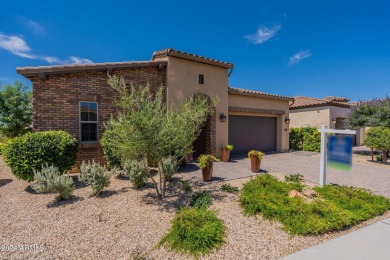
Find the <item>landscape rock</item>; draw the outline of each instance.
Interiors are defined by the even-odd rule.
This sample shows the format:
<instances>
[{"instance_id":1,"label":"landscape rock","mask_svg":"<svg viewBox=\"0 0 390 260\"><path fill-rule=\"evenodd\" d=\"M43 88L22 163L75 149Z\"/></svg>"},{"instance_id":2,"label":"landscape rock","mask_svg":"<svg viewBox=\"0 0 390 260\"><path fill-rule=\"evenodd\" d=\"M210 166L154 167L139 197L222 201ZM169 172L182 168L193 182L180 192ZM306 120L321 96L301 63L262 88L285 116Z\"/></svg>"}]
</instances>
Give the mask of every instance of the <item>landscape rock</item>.
<instances>
[{"instance_id":1,"label":"landscape rock","mask_svg":"<svg viewBox=\"0 0 390 260\"><path fill-rule=\"evenodd\" d=\"M304 188L302 191L302 193L305 197L309 198L313 198L317 196L317 193L313 190L308 188Z\"/></svg>"}]
</instances>

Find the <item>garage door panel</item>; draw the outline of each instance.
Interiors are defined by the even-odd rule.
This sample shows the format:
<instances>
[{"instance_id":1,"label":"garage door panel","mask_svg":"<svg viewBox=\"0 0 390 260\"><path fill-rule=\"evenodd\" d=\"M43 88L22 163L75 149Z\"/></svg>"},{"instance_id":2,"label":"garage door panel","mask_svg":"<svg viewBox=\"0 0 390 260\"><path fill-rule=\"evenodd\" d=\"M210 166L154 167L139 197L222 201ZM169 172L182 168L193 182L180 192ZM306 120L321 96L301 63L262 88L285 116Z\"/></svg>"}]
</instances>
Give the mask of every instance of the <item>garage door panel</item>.
<instances>
[{"instance_id":1,"label":"garage door panel","mask_svg":"<svg viewBox=\"0 0 390 260\"><path fill-rule=\"evenodd\" d=\"M276 151L276 118L272 117L241 116L229 116L229 144L234 145L234 149L231 154L245 154L250 150L255 149L263 151Z\"/></svg>"}]
</instances>

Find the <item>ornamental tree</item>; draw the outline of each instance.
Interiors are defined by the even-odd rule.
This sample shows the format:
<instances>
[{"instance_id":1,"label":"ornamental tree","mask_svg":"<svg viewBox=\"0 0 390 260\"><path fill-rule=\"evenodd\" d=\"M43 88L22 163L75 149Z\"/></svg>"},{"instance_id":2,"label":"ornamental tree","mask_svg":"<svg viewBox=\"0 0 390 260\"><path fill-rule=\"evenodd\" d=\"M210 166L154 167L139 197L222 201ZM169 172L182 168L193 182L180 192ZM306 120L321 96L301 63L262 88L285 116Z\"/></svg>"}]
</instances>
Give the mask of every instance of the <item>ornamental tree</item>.
<instances>
[{"instance_id":1,"label":"ornamental tree","mask_svg":"<svg viewBox=\"0 0 390 260\"><path fill-rule=\"evenodd\" d=\"M15 137L24 134L30 130L30 126L32 122L32 96L31 92L27 86L17 80L14 84L8 84L4 86L0 85L0 135L3 135L7 137Z\"/></svg>"},{"instance_id":2,"label":"ornamental tree","mask_svg":"<svg viewBox=\"0 0 390 260\"><path fill-rule=\"evenodd\" d=\"M127 86L123 78L114 76L109 76L108 84L115 90L118 91L119 97L114 103L117 108L117 112L115 116L106 123L106 130L102 142L107 147L113 157L118 158L123 165L130 160L147 160L149 166L158 171L159 180L148 170L148 174L154 185L159 198L164 198L165 194L166 184L172 174L171 170L164 172L164 169L173 169L176 167L165 165L166 163L178 164L178 161L192 152L192 144L196 139L200 133L201 127L207 119L214 111L214 107L217 102L216 98L211 99L199 94L192 95L185 101L180 104L173 104L167 105L165 101L164 88L161 87L153 94L149 86Z\"/></svg>"},{"instance_id":3,"label":"ornamental tree","mask_svg":"<svg viewBox=\"0 0 390 260\"><path fill-rule=\"evenodd\" d=\"M369 147L373 149L376 149L382 151L383 157L383 161L387 163L388 154L390 151L390 128L382 127L373 127L368 130L364 144Z\"/></svg>"}]
</instances>

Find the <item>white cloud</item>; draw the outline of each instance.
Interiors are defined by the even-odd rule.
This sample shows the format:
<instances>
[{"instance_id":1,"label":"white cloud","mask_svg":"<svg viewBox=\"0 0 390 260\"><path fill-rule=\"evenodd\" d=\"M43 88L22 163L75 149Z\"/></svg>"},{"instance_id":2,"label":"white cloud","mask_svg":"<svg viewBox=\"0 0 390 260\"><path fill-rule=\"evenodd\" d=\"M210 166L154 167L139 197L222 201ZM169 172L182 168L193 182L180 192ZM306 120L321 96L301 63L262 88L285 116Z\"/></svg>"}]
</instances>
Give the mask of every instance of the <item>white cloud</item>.
<instances>
[{"instance_id":1,"label":"white cloud","mask_svg":"<svg viewBox=\"0 0 390 260\"><path fill-rule=\"evenodd\" d=\"M88 59L75 56L71 56L70 59L72 63L79 64L88 64L93 63L92 61Z\"/></svg>"},{"instance_id":2,"label":"white cloud","mask_svg":"<svg viewBox=\"0 0 390 260\"><path fill-rule=\"evenodd\" d=\"M59 64L64 63L68 63L83 64L94 63L88 59L75 56L71 56L68 60L63 60L56 57L50 56L40 56L33 54L31 49L22 37L14 35L6 35L0 32L0 48L4 49L18 56L25 58L32 59L43 60L51 64L55 63Z\"/></svg>"},{"instance_id":3,"label":"white cloud","mask_svg":"<svg viewBox=\"0 0 390 260\"><path fill-rule=\"evenodd\" d=\"M307 58L311 56L311 52L308 50L303 50L305 51L300 51L291 57L290 56L288 65L291 66L297 64L302 60Z\"/></svg>"},{"instance_id":4,"label":"white cloud","mask_svg":"<svg viewBox=\"0 0 390 260\"><path fill-rule=\"evenodd\" d=\"M51 64L56 63L61 64L59 63L64 63L63 61L56 57L46 56L42 56L41 59Z\"/></svg>"},{"instance_id":5,"label":"white cloud","mask_svg":"<svg viewBox=\"0 0 390 260\"><path fill-rule=\"evenodd\" d=\"M18 56L31 59L35 59L38 58L34 55L30 53L31 49L27 44L22 37L17 36L13 35L7 35L0 33L0 48L2 48Z\"/></svg>"},{"instance_id":6,"label":"white cloud","mask_svg":"<svg viewBox=\"0 0 390 260\"><path fill-rule=\"evenodd\" d=\"M21 23L26 27L30 29L33 33L42 35L46 33L46 29L44 26L37 22L32 20L30 20L22 16L19 16L18 18Z\"/></svg>"},{"instance_id":7,"label":"white cloud","mask_svg":"<svg viewBox=\"0 0 390 260\"><path fill-rule=\"evenodd\" d=\"M267 41L274 37L281 28L281 25L275 25L271 27L260 26L255 34L247 35L243 37L247 39L247 40L255 44L262 44Z\"/></svg>"},{"instance_id":8,"label":"white cloud","mask_svg":"<svg viewBox=\"0 0 390 260\"><path fill-rule=\"evenodd\" d=\"M27 20L26 23L27 25L34 33L39 34L44 34L46 31L44 27L38 23L32 20Z\"/></svg>"}]
</instances>

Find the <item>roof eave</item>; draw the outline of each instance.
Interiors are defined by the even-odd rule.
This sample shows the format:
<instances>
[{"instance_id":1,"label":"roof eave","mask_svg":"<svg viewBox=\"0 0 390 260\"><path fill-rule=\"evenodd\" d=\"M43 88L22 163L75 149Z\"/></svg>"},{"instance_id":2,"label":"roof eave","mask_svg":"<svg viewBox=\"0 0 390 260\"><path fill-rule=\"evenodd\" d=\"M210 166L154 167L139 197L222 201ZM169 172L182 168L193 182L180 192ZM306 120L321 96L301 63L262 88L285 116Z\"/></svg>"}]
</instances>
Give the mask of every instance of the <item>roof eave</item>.
<instances>
[{"instance_id":1,"label":"roof eave","mask_svg":"<svg viewBox=\"0 0 390 260\"><path fill-rule=\"evenodd\" d=\"M335 104L323 103L325 104L308 105L292 107L290 107L290 110L295 110L307 108L324 107L334 106L335 107L349 108L353 105L345 104L347 105Z\"/></svg>"},{"instance_id":2,"label":"roof eave","mask_svg":"<svg viewBox=\"0 0 390 260\"><path fill-rule=\"evenodd\" d=\"M229 89L229 94L233 95L248 96L254 97L258 97L277 100L289 101L293 101L294 99L294 98L279 96L270 95L258 93L250 93L242 92L237 90L231 89Z\"/></svg>"},{"instance_id":3,"label":"roof eave","mask_svg":"<svg viewBox=\"0 0 390 260\"><path fill-rule=\"evenodd\" d=\"M234 67L233 64L229 63L219 62L215 60L211 60L201 57L199 57L178 52L174 51L171 51L169 55L170 56L193 61L205 64L221 67L227 69L233 68Z\"/></svg>"},{"instance_id":4,"label":"roof eave","mask_svg":"<svg viewBox=\"0 0 390 260\"><path fill-rule=\"evenodd\" d=\"M79 72L102 71L110 71L116 69L134 68L151 67L158 67L162 64L165 65L168 63L165 61L144 61L146 62L110 63L105 63L83 64L75 64L52 66L26 67L17 67L16 69L17 73L25 77L39 76L43 74L48 75L53 74L74 73Z\"/></svg>"}]
</instances>

